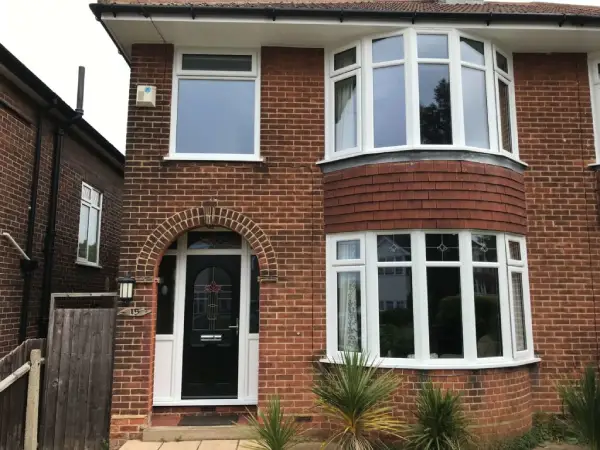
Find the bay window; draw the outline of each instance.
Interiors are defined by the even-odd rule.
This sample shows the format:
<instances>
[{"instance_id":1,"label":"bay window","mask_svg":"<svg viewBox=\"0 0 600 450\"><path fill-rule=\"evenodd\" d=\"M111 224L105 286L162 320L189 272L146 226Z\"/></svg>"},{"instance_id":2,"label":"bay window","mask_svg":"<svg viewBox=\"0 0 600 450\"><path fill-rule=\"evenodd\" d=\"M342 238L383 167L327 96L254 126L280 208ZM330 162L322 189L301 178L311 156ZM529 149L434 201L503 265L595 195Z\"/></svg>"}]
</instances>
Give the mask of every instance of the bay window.
<instances>
[{"instance_id":1,"label":"bay window","mask_svg":"<svg viewBox=\"0 0 600 450\"><path fill-rule=\"evenodd\" d=\"M327 354L335 360L341 351L366 352L384 366L414 368L443 368L500 367L534 360L532 340L525 242L523 237L483 231L399 231L395 232L368 232L327 236Z\"/></svg>"},{"instance_id":2,"label":"bay window","mask_svg":"<svg viewBox=\"0 0 600 450\"><path fill-rule=\"evenodd\" d=\"M501 154L518 159L516 141L514 93L511 57L488 41L453 30L423 30L411 28L387 35L365 38L349 46L329 52L327 58L329 83L327 103L327 159L334 159L362 154L406 150L468 150Z\"/></svg>"}]
</instances>

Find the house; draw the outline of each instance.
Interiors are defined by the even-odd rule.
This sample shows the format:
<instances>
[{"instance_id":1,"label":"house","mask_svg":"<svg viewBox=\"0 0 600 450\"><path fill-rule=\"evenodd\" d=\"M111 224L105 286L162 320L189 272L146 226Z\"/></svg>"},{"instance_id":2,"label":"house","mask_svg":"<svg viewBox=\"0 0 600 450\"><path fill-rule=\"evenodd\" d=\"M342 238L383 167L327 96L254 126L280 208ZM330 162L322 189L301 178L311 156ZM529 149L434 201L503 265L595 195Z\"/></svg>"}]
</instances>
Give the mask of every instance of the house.
<instances>
[{"instance_id":1,"label":"house","mask_svg":"<svg viewBox=\"0 0 600 450\"><path fill-rule=\"evenodd\" d=\"M0 358L28 337L45 336L48 320L50 294L58 292L103 292L116 289L120 236L124 157L121 153L81 117L81 112L70 107L2 45L0 45L0 191L3 195L0 199ZM19 247L28 258L22 257Z\"/></svg>"},{"instance_id":2,"label":"house","mask_svg":"<svg viewBox=\"0 0 600 450\"><path fill-rule=\"evenodd\" d=\"M361 351L402 375L406 383L392 400L397 415L408 418L422 379L428 378L460 392L480 435L505 436L526 432L536 411L560 411L554 382L598 361L598 267L600 235L596 168L600 143L600 8L567 5L413 0L277 3L117 1L90 6L131 66L131 80L120 271L137 279L131 306L151 312L143 317L119 317L110 432L114 441L139 437L143 428L178 422L182 416L241 413L278 393L287 412L321 427L310 390L316 360L338 360L341 351Z\"/></svg>"}]
</instances>

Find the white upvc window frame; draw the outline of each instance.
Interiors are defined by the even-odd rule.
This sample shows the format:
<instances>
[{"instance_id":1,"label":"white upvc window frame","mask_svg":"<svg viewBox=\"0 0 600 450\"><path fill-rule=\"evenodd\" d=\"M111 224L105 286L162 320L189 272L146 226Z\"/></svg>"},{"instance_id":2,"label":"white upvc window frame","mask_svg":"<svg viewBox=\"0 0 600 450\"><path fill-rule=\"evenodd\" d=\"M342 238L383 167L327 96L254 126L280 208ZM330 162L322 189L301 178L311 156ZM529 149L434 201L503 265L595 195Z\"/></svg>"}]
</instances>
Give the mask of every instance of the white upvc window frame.
<instances>
[{"instance_id":1,"label":"white upvc window frame","mask_svg":"<svg viewBox=\"0 0 600 450\"><path fill-rule=\"evenodd\" d=\"M360 271L365 278L361 287L362 349L376 363L382 367L436 369L462 369L508 367L538 361L534 356L525 238L510 234L478 230L392 230L327 235L326 310L327 340L327 356L330 361L341 361L341 353L337 345L338 328L337 293L337 274L341 271ZM380 356L380 341L378 271L379 267L410 267L412 272L414 348L414 357L394 358ZM464 358L432 358L430 351L427 280L427 267L460 267L461 307ZM502 356L486 357L477 357L477 346L474 280L474 268L496 268L498 274L502 351ZM516 351L512 298L510 283L510 271L518 271L523 274L525 321L527 332L527 349L524 353ZM458 234L459 244L459 261L426 261L425 238L427 234ZM377 237L381 235L410 235L411 249L411 261L377 262ZM479 262L472 259L472 235L491 235L496 236L497 262ZM351 239L361 240L361 258L356 260L336 261L336 242ZM522 260L515 263L508 256L508 240L519 240ZM366 253L362 253L363 245Z\"/></svg>"},{"instance_id":2,"label":"white upvc window frame","mask_svg":"<svg viewBox=\"0 0 600 450\"><path fill-rule=\"evenodd\" d=\"M77 247L76 254L76 264L85 265L95 267L100 267L101 232L103 201L103 192L86 182L82 182L81 186L80 203L80 212ZM86 247L86 258L79 256L79 242L80 238L79 231L81 227L81 206L85 206L91 209L98 211L96 231L97 254L96 261L92 261L88 258L89 254L89 246ZM93 192L97 193L99 197L98 204L92 203L91 196ZM83 198L83 192L84 188L90 189L90 199ZM88 212L88 222L86 228L86 235L89 236L89 231L90 217Z\"/></svg>"},{"instance_id":3,"label":"white upvc window frame","mask_svg":"<svg viewBox=\"0 0 600 450\"><path fill-rule=\"evenodd\" d=\"M493 45L492 50L494 74L496 126L497 126L497 145L500 153L510 157L519 158L516 112L515 97L514 75L513 60L510 54ZM509 106L510 114L509 118L511 133L512 152L504 149L502 143L502 133L500 109L499 81L503 82L508 86L509 92ZM508 73L498 67L496 54L499 53L507 59L508 67Z\"/></svg>"},{"instance_id":4,"label":"white upvc window frame","mask_svg":"<svg viewBox=\"0 0 600 450\"><path fill-rule=\"evenodd\" d=\"M588 55L588 65L590 88L591 102L593 122L596 164L600 164L600 53L592 53Z\"/></svg>"},{"instance_id":5,"label":"white upvc window frame","mask_svg":"<svg viewBox=\"0 0 600 450\"><path fill-rule=\"evenodd\" d=\"M262 161L260 154L260 111L261 99L260 50L254 49L239 49L219 48L177 47L174 53L172 80L171 111L169 153L164 159L169 160L230 161ZM255 85L254 100L254 137L253 142L254 152L250 154L197 153L176 153L176 140L179 81L184 79L201 80L239 80L254 81ZM234 55L251 55L252 67L251 71L216 71L186 70L182 69L183 56L189 54L211 54Z\"/></svg>"},{"instance_id":6,"label":"white upvc window frame","mask_svg":"<svg viewBox=\"0 0 600 450\"><path fill-rule=\"evenodd\" d=\"M325 85L326 135L325 161L331 161L363 154L375 154L407 150L463 150L491 154L499 154L511 159L519 161L514 82L512 54L495 46L490 40L452 28L420 26L412 26L392 32L371 35L348 45L327 50L325 56L325 67L326 81ZM452 125L452 144L421 144L420 128L418 64L445 64L449 65L450 83L450 98ZM374 108L373 85L374 72L376 68L403 65L405 77L406 144L376 148L374 142ZM463 66L485 71L485 77L489 148L474 147L466 145L461 71ZM340 79L336 77L348 70L357 71L358 139L358 146L349 150L336 152L334 146L335 133L334 114L334 82ZM499 73L509 86L510 115L513 153L501 149L498 100L495 57L496 50L506 57L509 63L509 73ZM404 59L374 63L372 57L372 40L401 35L404 40ZM417 36L420 34L448 35L448 59L426 58L417 58ZM484 44L485 66L462 61L460 49L460 37L475 40ZM335 54L353 47L357 48L357 64L348 69L333 72L333 58Z\"/></svg>"}]
</instances>

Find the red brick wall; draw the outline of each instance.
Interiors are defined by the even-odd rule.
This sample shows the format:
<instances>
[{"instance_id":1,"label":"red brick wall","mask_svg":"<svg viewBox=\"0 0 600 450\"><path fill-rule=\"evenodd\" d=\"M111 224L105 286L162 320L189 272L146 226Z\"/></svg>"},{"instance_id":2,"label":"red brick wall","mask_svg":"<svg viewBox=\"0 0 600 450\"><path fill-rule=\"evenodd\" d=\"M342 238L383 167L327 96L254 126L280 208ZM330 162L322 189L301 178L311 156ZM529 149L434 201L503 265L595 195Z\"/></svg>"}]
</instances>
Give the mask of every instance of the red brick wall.
<instances>
[{"instance_id":1,"label":"red brick wall","mask_svg":"<svg viewBox=\"0 0 600 450\"><path fill-rule=\"evenodd\" d=\"M53 274L53 292L104 290L106 277L112 280L116 277L120 234L120 208L122 185L122 175L118 169L111 168L84 144L67 134L62 156L61 179L55 245L55 262ZM0 190L3 196L0 202L0 231L8 231L20 246L25 250L36 132L36 107L5 79L0 78L0 98L21 113L28 121L23 121L11 110L0 106ZM47 222L53 154L53 134L56 124L47 118L43 123L43 136L33 252L34 259L39 262L39 268L33 273L28 325L28 336L37 336L43 268L43 249ZM6 239L0 237L0 357L18 345L18 340L23 282L19 266L19 256ZM101 259L102 269L92 269L75 265L79 220L80 189L82 180L86 180L105 192L105 199L101 233Z\"/></svg>"},{"instance_id":2,"label":"red brick wall","mask_svg":"<svg viewBox=\"0 0 600 450\"><path fill-rule=\"evenodd\" d=\"M337 171L325 175L324 182L325 206L325 233L372 230L413 229L477 229L514 232L525 235L526 219L523 175L502 167L469 162L451 161L421 161L412 162L375 164Z\"/></svg>"},{"instance_id":3,"label":"red brick wall","mask_svg":"<svg viewBox=\"0 0 600 450\"><path fill-rule=\"evenodd\" d=\"M407 416L424 373L446 386L463 392L464 401L481 434L517 434L530 427L533 408L557 409L556 395L550 391L561 370L582 366L593 358L593 300L590 277L588 227L593 236L592 247L597 245L596 178L584 168L592 159L589 95L583 56L561 56L565 64L556 69L555 56L517 55L515 63L522 159L530 165L524 176L508 169L467 162L418 162L367 166L323 175L314 163L323 158L323 52L319 49L262 48L261 154L266 163L212 163L163 161L169 146L172 46L135 45L133 49L124 212L124 229L120 271L140 274L134 306L152 308L152 314L138 319L119 318L111 434L115 443L138 436L141 425L148 424L152 408L155 304L152 280L162 253L170 241L190 227L202 225L206 203L215 199L218 210L238 213L227 227L262 231L273 253L261 259L261 270L275 258L277 281L261 285L261 325L259 367L259 404L269 395L279 393L288 412L301 415L311 414L311 364L324 349L324 233L371 228L476 228L528 234L536 351L545 359L541 366L473 371L399 371L406 380L394 398L397 414ZM157 85L157 108L135 108L135 89L138 84ZM180 409L156 410L162 415L183 413ZM251 238L251 245L260 251L262 239ZM581 123L585 158L581 160Z\"/></svg>"},{"instance_id":4,"label":"red brick wall","mask_svg":"<svg viewBox=\"0 0 600 450\"><path fill-rule=\"evenodd\" d=\"M600 237L598 201L598 184L595 174L587 169L587 165L595 162L590 96L586 54L557 55L521 54L514 57L520 156L530 166L525 173L526 197L527 201L528 249L535 349L542 359L534 391L535 407L541 409L558 411L559 405L554 386L558 379L599 358L598 349L598 330L594 323L594 312L600 321L600 299L598 295Z\"/></svg>"}]
</instances>

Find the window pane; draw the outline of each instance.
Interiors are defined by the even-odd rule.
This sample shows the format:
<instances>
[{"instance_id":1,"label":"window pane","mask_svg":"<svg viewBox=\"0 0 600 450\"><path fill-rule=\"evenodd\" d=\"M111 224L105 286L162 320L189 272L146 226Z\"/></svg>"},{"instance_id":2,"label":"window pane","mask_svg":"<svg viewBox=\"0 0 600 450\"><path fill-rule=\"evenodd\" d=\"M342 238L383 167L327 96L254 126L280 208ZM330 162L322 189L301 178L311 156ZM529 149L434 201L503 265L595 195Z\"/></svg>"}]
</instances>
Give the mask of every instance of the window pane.
<instances>
[{"instance_id":1,"label":"window pane","mask_svg":"<svg viewBox=\"0 0 600 450\"><path fill-rule=\"evenodd\" d=\"M521 261L521 257L520 242L516 241L509 240L509 255L510 259L518 261Z\"/></svg>"},{"instance_id":2,"label":"window pane","mask_svg":"<svg viewBox=\"0 0 600 450\"><path fill-rule=\"evenodd\" d=\"M419 34L417 38L417 49L419 58L448 58L448 39L447 35Z\"/></svg>"},{"instance_id":3,"label":"window pane","mask_svg":"<svg viewBox=\"0 0 600 450\"><path fill-rule=\"evenodd\" d=\"M338 241L336 244L336 260L348 260L359 259L361 258L360 251L360 240L345 240L343 241Z\"/></svg>"},{"instance_id":4,"label":"window pane","mask_svg":"<svg viewBox=\"0 0 600 450\"><path fill-rule=\"evenodd\" d=\"M175 241L171 242L171 243L168 248L168 250L177 250L178 244L178 240L176 239Z\"/></svg>"},{"instance_id":5,"label":"window pane","mask_svg":"<svg viewBox=\"0 0 600 450\"><path fill-rule=\"evenodd\" d=\"M197 80L181 79L179 83L176 132L176 153L183 153L254 154L255 99L255 80Z\"/></svg>"},{"instance_id":6,"label":"window pane","mask_svg":"<svg viewBox=\"0 0 600 450\"><path fill-rule=\"evenodd\" d=\"M411 268L407 267L378 268L379 315L380 325L380 357L414 358L414 336L413 313L412 284L412 277Z\"/></svg>"},{"instance_id":7,"label":"window pane","mask_svg":"<svg viewBox=\"0 0 600 450\"><path fill-rule=\"evenodd\" d=\"M341 52L334 55L334 70L338 70L351 65L356 64L356 48L352 48Z\"/></svg>"},{"instance_id":8,"label":"window pane","mask_svg":"<svg viewBox=\"0 0 600 450\"><path fill-rule=\"evenodd\" d=\"M497 238L493 235L472 234L472 258L474 262L497 262Z\"/></svg>"},{"instance_id":9,"label":"window pane","mask_svg":"<svg viewBox=\"0 0 600 450\"><path fill-rule=\"evenodd\" d=\"M377 249L378 261L383 262L411 261L411 241L410 234L396 234L394 235L381 235L377 236Z\"/></svg>"},{"instance_id":10,"label":"window pane","mask_svg":"<svg viewBox=\"0 0 600 450\"><path fill-rule=\"evenodd\" d=\"M252 70L252 55L229 55L207 54L184 54L182 58L182 70L189 70L214 71L244 71L248 72Z\"/></svg>"},{"instance_id":11,"label":"window pane","mask_svg":"<svg viewBox=\"0 0 600 450\"><path fill-rule=\"evenodd\" d=\"M461 60L467 62L480 65L485 65L485 59L484 46L483 42L481 42L463 37L461 37L460 40L461 56Z\"/></svg>"},{"instance_id":12,"label":"window pane","mask_svg":"<svg viewBox=\"0 0 600 450\"><path fill-rule=\"evenodd\" d=\"M156 334L173 334L173 320L175 291L176 255L164 255L159 267L159 279L157 301Z\"/></svg>"},{"instance_id":13,"label":"window pane","mask_svg":"<svg viewBox=\"0 0 600 450\"><path fill-rule=\"evenodd\" d=\"M238 233L223 231L225 232L189 232L188 237L188 249L237 249L241 248L241 237Z\"/></svg>"},{"instance_id":14,"label":"window pane","mask_svg":"<svg viewBox=\"0 0 600 450\"><path fill-rule=\"evenodd\" d=\"M91 203L94 205L99 207L100 205L100 193L97 191L96 190L92 190L91 195Z\"/></svg>"},{"instance_id":15,"label":"window pane","mask_svg":"<svg viewBox=\"0 0 600 450\"><path fill-rule=\"evenodd\" d=\"M82 198L89 201L91 197L91 189L87 186L82 186Z\"/></svg>"},{"instance_id":16,"label":"window pane","mask_svg":"<svg viewBox=\"0 0 600 450\"><path fill-rule=\"evenodd\" d=\"M459 239L458 234L426 234L426 257L427 261L459 261Z\"/></svg>"},{"instance_id":17,"label":"window pane","mask_svg":"<svg viewBox=\"0 0 600 450\"><path fill-rule=\"evenodd\" d=\"M337 277L338 319L338 351L361 351L361 297L360 272L338 272Z\"/></svg>"},{"instance_id":18,"label":"window pane","mask_svg":"<svg viewBox=\"0 0 600 450\"><path fill-rule=\"evenodd\" d=\"M511 277L513 300L513 304L515 327L515 338L517 351L523 351L527 349L527 345L525 321L524 302L523 286L522 273L516 272L512 272Z\"/></svg>"},{"instance_id":19,"label":"window pane","mask_svg":"<svg viewBox=\"0 0 600 450\"><path fill-rule=\"evenodd\" d=\"M98 226L99 214L98 210L91 208L89 214L88 243L88 253L87 260L94 263L98 263L98 244L97 240L98 236Z\"/></svg>"},{"instance_id":20,"label":"window pane","mask_svg":"<svg viewBox=\"0 0 600 450\"><path fill-rule=\"evenodd\" d=\"M373 69L373 93L374 143L375 147L386 147L406 144L406 116L405 93L405 78L404 65Z\"/></svg>"},{"instance_id":21,"label":"window pane","mask_svg":"<svg viewBox=\"0 0 600 450\"><path fill-rule=\"evenodd\" d=\"M505 82L498 78L499 113L500 115L500 124L502 140L501 145L504 150L512 153L512 135L510 119L510 104L509 87Z\"/></svg>"},{"instance_id":22,"label":"window pane","mask_svg":"<svg viewBox=\"0 0 600 450\"><path fill-rule=\"evenodd\" d=\"M452 144L452 131L451 116L450 93L450 78L448 65L444 64L419 64L419 90L420 112L421 143L426 144Z\"/></svg>"},{"instance_id":23,"label":"window pane","mask_svg":"<svg viewBox=\"0 0 600 450\"><path fill-rule=\"evenodd\" d=\"M260 274L259 270L258 257L252 254L250 262L251 269L250 290L250 316L249 333L259 333L259 305L260 285L258 281L258 278Z\"/></svg>"},{"instance_id":24,"label":"window pane","mask_svg":"<svg viewBox=\"0 0 600 450\"><path fill-rule=\"evenodd\" d=\"M87 251L88 231L89 213L90 207L81 204L80 215L79 233L78 246L78 257L82 258L87 259Z\"/></svg>"},{"instance_id":25,"label":"window pane","mask_svg":"<svg viewBox=\"0 0 600 450\"><path fill-rule=\"evenodd\" d=\"M404 43L403 36L395 36L386 38L378 39L373 40L372 49L372 55L373 63L404 59Z\"/></svg>"},{"instance_id":26,"label":"window pane","mask_svg":"<svg viewBox=\"0 0 600 450\"><path fill-rule=\"evenodd\" d=\"M500 53L496 51L496 63L498 68L506 73L508 73L508 59Z\"/></svg>"},{"instance_id":27,"label":"window pane","mask_svg":"<svg viewBox=\"0 0 600 450\"><path fill-rule=\"evenodd\" d=\"M498 268L474 268L473 271L477 345L477 356L481 358L499 356L503 356L502 341L502 333L500 311L499 291L498 272Z\"/></svg>"},{"instance_id":28,"label":"window pane","mask_svg":"<svg viewBox=\"0 0 600 450\"><path fill-rule=\"evenodd\" d=\"M486 149L490 147L489 139L488 118L485 71L466 67L462 67L463 106L464 112L464 118L465 140L467 145Z\"/></svg>"},{"instance_id":29,"label":"window pane","mask_svg":"<svg viewBox=\"0 0 600 450\"><path fill-rule=\"evenodd\" d=\"M460 358L464 357L460 281L460 267L427 267L427 276L430 352L432 358Z\"/></svg>"},{"instance_id":30,"label":"window pane","mask_svg":"<svg viewBox=\"0 0 600 450\"><path fill-rule=\"evenodd\" d=\"M335 151L353 148L357 146L357 97L356 93L357 85L356 75L335 83Z\"/></svg>"}]
</instances>

